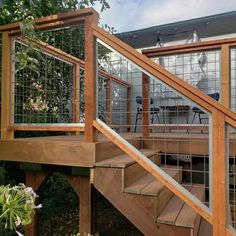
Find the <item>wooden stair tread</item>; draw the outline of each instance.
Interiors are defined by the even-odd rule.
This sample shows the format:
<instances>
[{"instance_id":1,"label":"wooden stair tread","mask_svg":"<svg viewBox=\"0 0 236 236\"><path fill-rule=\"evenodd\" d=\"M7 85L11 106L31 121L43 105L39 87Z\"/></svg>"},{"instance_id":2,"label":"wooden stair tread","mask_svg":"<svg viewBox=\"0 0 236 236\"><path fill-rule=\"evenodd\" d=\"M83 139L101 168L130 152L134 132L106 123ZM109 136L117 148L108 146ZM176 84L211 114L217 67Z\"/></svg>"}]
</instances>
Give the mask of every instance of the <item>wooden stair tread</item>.
<instances>
[{"instance_id":1,"label":"wooden stair tread","mask_svg":"<svg viewBox=\"0 0 236 236\"><path fill-rule=\"evenodd\" d=\"M194 223L196 218L198 214L189 206L186 204L185 203L177 219L176 220L175 225L178 226L182 226L192 228L194 227ZM192 194L199 199L202 200L204 193L204 188L199 186L192 186L191 191Z\"/></svg>"},{"instance_id":2,"label":"wooden stair tread","mask_svg":"<svg viewBox=\"0 0 236 236\"><path fill-rule=\"evenodd\" d=\"M174 195L162 212L160 216L158 217L157 221L158 223L162 223L171 225L175 225L175 222L178 216L178 215L182 208L184 204L184 203L180 198L175 195ZM190 187L187 189L190 190Z\"/></svg>"},{"instance_id":3,"label":"wooden stair tread","mask_svg":"<svg viewBox=\"0 0 236 236\"><path fill-rule=\"evenodd\" d=\"M155 177L154 180L141 190L141 194L144 195L158 196L158 195L161 191L164 187L165 188L163 184L161 184ZM164 171L173 178L176 177L179 171L177 170L169 169Z\"/></svg>"},{"instance_id":4,"label":"wooden stair tread","mask_svg":"<svg viewBox=\"0 0 236 236\"><path fill-rule=\"evenodd\" d=\"M176 196L174 195L162 212L160 216L156 219L158 223L163 223L165 224L178 226L188 228L194 228L194 224L197 216L198 215L195 211ZM194 196L201 200L204 198L204 187L201 185L193 185L187 187Z\"/></svg>"},{"instance_id":5,"label":"wooden stair tread","mask_svg":"<svg viewBox=\"0 0 236 236\"><path fill-rule=\"evenodd\" d=\"M120 168L124 168L130 165L131 165L136 162L135 160L128 155L127 154L123 154L118 156L112 157L107 159L96 163L95 166L98 167L103 167ZM148 149L142 149L138 151L141 151L144 155L149 156L154 154L156 153L152 150Z\"/></svg>"},{"instance_id":6,"label":"wooden stair tread","mask_svg":"<svg viewBox=\"0 0 236 236\"><path fill-rule=\"evenodd\" d=\"M151 174L148 174L143 177L139 179L135 182L129 186L125 188L125 192L127 193L131 193L140 194L142 190L143 189L150 183L155 180L155 176L154 178Z\"/></svg>"}]
</instances>

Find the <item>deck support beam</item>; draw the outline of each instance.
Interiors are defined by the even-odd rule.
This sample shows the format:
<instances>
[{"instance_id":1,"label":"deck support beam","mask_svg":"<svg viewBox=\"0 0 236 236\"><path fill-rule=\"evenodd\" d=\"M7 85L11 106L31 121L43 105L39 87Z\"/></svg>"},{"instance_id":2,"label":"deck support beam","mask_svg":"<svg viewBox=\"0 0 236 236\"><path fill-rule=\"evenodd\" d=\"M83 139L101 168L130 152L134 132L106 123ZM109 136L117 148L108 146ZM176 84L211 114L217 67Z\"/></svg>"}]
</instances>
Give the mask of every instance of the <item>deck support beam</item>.
<instances>
[{"instance_id":1,"label":"deck support beam","mask_svg":"<svg viewBox=\"0 0 236 236\"><path fill-rule=\"evenodd\" d=\"M36 192L47 177L49 173L48 172L36 171L25 171L26 177L26 186L29 187L30 187ZM36 213L32 219L32 223L26 226L25 229L25 236L36 236L37 234L37 215Z\"/></svg>"},{"instance_id":2,"label":"deck support beam","mask_svg":"<svg viewBox=\"0 0 236 236\"><path fill-rule=\"evenodd\" d=\"M93 235L95 232L95 222L94 218L95 214L94 207L94 193L90 182L90 178L87 176L67 176L67 178L70 184L73 188L79 198L79 205L80 203L79 210L79 223L80 235L86 235L88 234Z\"/></svg>"}]
</instances>

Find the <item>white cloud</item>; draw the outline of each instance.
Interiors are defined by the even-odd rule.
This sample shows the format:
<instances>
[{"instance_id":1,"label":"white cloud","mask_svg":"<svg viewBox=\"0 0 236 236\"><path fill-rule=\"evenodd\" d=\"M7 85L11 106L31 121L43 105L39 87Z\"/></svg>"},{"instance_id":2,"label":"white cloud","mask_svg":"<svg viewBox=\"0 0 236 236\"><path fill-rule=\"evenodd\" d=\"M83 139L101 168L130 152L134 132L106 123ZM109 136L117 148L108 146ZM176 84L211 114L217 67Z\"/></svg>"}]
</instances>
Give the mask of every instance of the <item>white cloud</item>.
<instances>
[{"instance_id":1,"label":"white cloud","mask_svg":"<svg viewBox=\"0 0 236 236\"><path fill-rule=\"evenodd\" d=\"M219 0L107 0L111 7L111 8L101 14L101 24L107 24L114 27L119 32L123 32L158 25L194 18L210 15L226 12L232 11L236 10L236 0L229 0L225 1ZM99 8L98 6L94 7L98 10Z\"/></svg>"}]
</instances>

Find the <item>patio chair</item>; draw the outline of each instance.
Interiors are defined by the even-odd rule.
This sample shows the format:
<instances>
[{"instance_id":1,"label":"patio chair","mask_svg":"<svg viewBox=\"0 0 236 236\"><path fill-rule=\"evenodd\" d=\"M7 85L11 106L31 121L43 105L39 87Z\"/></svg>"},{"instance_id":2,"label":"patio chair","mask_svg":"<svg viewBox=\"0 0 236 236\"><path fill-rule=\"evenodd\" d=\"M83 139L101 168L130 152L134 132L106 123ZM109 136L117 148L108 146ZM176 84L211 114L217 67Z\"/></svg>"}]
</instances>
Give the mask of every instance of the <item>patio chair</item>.
<instances>
[{"instance_id":1,"label":"patio chair","mask_svg":"<svg viewBox=\"0 0 236 236\"><path fill-rule=\"evenodd\" d=\"M208 117L204 117L205 112L204 112L200 109L197 107L193 107L192 110L194 114L191 124L193 124L194 121L197 114L198 114L199 119L199 123L202 124L202 120L207 119L208 119ZM209 94L206 94L217 101L219 101L220 95L219 93L213 93Z\"/></svg>"},{"instance_id":2,"label":"patio chair","mask_svg":"<svg viewBox=\"0 0 236 236\"><path fill-rule=\"evenodd\" d=\"M136 96L137 110L135 124L134 132L136 132L137 128L137 123L139 119L142 119L142 96ZM155 115L157 119L160 124L160 121L158 113L160 112L160 108L154 106L153 99L154 98L150 98L150 104L151 106L149 110L150 111L151 119L151 124L153 124L154 119Z\"/></svg>"}]
</instances>

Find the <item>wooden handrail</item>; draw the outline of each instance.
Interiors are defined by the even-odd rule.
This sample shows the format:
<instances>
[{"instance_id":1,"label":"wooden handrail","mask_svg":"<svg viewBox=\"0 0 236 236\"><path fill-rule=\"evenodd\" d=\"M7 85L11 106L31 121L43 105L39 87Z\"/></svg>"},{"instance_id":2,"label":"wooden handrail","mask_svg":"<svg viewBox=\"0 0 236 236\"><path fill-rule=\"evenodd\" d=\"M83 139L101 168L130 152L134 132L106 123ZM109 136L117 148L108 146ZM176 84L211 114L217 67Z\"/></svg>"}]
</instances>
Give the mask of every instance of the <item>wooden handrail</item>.
<instances>
[{"instance_id":1,"label":"wooden handrail","mask_svg":"<svg viewBox=\"0 0 236 236\"><path fill-rule=\"evenodd\" d=\"M226 116L226 122L236 128L236 114L224 106L208 96L208 95L190 85L177 76L166 70L159 65L152 61L148 58L140 53L117 38L99 27L94 26L93 31L94 31L94 35L104 43L108 45L112 48L137 65L142 69L144 73L148 74L149 76L157 78L167 85L173 89L186 97L207 111L211 113L216 110L222 113Z\"/></svg>"},{"instance_id":2,"label":"wooden handrail","mask_svg":"<svg viewBox=\"0 0 236 236\"><path fill-rule=\"evenodd\" d=\"M72 21L74 25L75 24L85 20L85 17L92 15L95 15L98 19L98 13L92 8L84 8L86 9L81 9L70 12L56 14L54 15L43 17L36 19L34 22L37 26L38 29L49 29L57 27L62 27L65 25L67 25L67 21ZM8 31L10 34L19 35L20 33L20 22L15 22L17 23L13 23L5 25L0 26L0 32Z\"/></svg>"},{"instance_id":3,"label":"wooden handrail","mask_svg":"<svg viewBox=\"0 0 236 236\"><path fill-rule=\"evenodd\" d=\"M186 189L173 179L160 168L127 141L124 139L103 122L98 119L93 122L94 127L102 133L109 139L114 143L121 149L131 157L140 165L146 170L159 180L159 181L190 206L203 217L209 222L212 223L212 215L208 208L197 198L189 193Z\"/></svg>"},{"instance_id":4,"label":"wooden handrail","mask_svg":"<svg viewBox=\"0 0 236 236\"><path fill-rule=\"evenodd\" d=\"M235 46L236 44L236 37L232 37L234 38L215 40L201 42L197 42L186 44L170 46L168 46L160 48L154 48L146 49L142 50L142 54L148 57L154 57L172 55L187 53L203 51L210 50L214 50L221 49L221 46L227 44L230 46Z\"/></svg>"}]
</instances>

